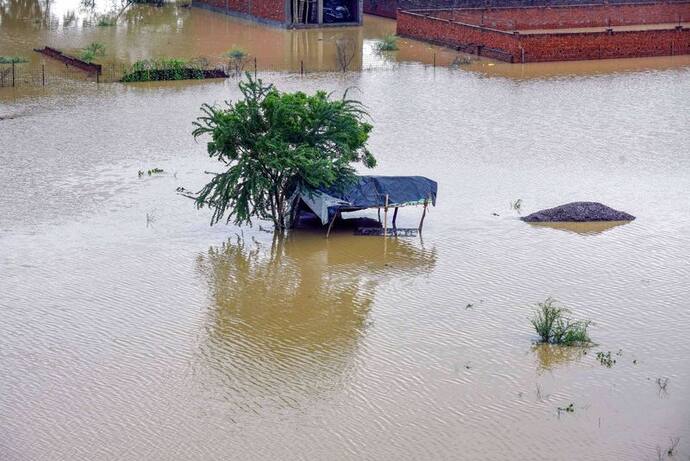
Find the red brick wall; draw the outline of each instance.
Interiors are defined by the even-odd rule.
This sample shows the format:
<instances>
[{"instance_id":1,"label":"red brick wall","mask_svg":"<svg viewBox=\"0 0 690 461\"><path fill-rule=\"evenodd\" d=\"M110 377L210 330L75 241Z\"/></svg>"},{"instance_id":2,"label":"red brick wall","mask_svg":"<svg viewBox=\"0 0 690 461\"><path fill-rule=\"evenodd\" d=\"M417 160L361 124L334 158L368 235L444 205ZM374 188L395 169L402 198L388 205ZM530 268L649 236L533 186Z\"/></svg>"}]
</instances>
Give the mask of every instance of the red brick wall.
<instances>
[{"instance_id":1,"label":"red brick wall","mask_svg":"<svg viewBox=\"0 0 690 461\"><path fill-rule=\"evenodd\" d=\"M237 13L256 17L261 19L265 19L282 23L288 22L285 16L285 0L193 0L193 4L198 4L207 5L214 8L232 13Z\"/></svg>"},{"instance_id":2,"label":"red brick wall","mask_svg":"<svg viewBox=\"0 0 690 461\"><path fill-rule=\"evenodd\" d=\"M363 3L364 13L387 17L390 18L396 18L396 14L398 6L398 0L364 0Z\"/></svg>"},{"instance_id":3,"label":"red brick wall","mask_svg":"<svg viewBox=\"0 0 690 461\"><path fill-rule=\"evenodd\" d=\"M400 35L460 48L467 51L508 61L521 62L524 49L524 62L578 60L690 54L690 28L676 29L615 32L611 34L604 32L589 33L515 34L493 29L464 24L403 11L398 11L397 32Z\"/></svg>"},{"instance_id":4,"label":"red brick wall","mask_svg":"<svg viewBox=\"0 0 690 461\"><path fill-rule=\"evenodd\" d=\"M663 23L673 23L690 21L690 3L651 3L649 4L588 5L511 8L497 8L489 9L479 8L447 10L432 12L433 16L474 24L482 24L487 27L506 30L523 29L538 29L615 26L620 25Z\"/></svg>"},{"instance_id":5,"label":"red brick wall","mask_svg":"<svg viewBox=\"0 0 690 461\"><path fill-rule=\"evenodd\" d=\"M690 28L680 30L664 30L615 32L610 35L603 33L536 35L521 36L520 41L525 50L525 62L577 60L588 59L601 59L690 54Z\"/></svg>"},{"instance_id":6,"label":"red brick wall","mask_svg":"<svg viewBox=\"0 0 690 461\"><path fill-rule=\"evenodd\" d=\"M483 46L502 50L507 53L515 55L519 50L518 42L511 33L457 23L448 20L435 18L399 10L397 20L397 34L419 39L447 45L464 47L478 44Z\"/></svg>"},{"instance_id":7,"label":"red brick wall","mask_svg":"<svg viewBox=\"0 0 690 461\"><path fill-rule=\"evenodd\" d=\"M276 21L282 22L286 22L288 19L285 14L285 0L245 0L250 2L251 6L251 15Z\"/></svg>"}]
</instances>

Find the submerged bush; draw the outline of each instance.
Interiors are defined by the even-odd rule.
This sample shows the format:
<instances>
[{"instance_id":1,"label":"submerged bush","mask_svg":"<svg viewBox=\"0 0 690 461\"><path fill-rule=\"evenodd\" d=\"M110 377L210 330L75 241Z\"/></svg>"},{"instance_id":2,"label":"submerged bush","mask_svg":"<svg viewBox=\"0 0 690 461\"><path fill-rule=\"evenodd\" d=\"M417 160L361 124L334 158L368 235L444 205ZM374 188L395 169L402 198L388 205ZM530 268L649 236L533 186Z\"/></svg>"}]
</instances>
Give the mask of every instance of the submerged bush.
<instances>
[{"instance_id":1,"label":"submerged bush","mask_svg":"<svg viewBox=\"0 0 690 461\"><path fill-rule=\"evenodd\" d=\"M378 52L389 51L393 51L398 50L398 44L397 46L398 37L392 34L388 34L376 43L375 48Z\"/></svg>"},{"instance_id":2,"label":"submerged bush","mask_svg":"<svg viewBox=\"0 0 690 461\"><path fill-rule=\"evenodd\" d=\"M161 58L150 60L140 60L134 63L122 78L122 82L135 82L152 81L173 80L200 79L204 79L204 71L198 64L175 58Z\"/></svg>"},{"instance_id":3,"label":"submerged bush","mask_svg":"<svg viewBox=\"0 0 690 461\"><path fill-rule=\"evenodd\" d=\"M108 16L100 16L98 20L96 25L100 27L106 27L115 26L117 21L117 19L116 18L112 18Z\"/></svg>"},{"instance_id":4,"label":"submerged bush","mask_svg":"<svg viewBox=\"0 0 690 461\"><path fill-rule=\"evenodd\" d=\"M228 66L231 69L234 76L240 76L248 59L249 55L246 51L239 47L235 46L224 54L229 59Z\"/></svg>"},{"instance_id":5,"label":"submerged bush","mask_svg":"<svg viewBox=\"0 0 690 461\"><path fill-rule=\"evenodd\" d=\"M28 59L22 56L0 56L0 64L10 64L25 63L29 61Z\"/></svg>"},{"instance_id":6,"label":"submerged bush","mask_svg":"<svg viewBox=\"0 0 690 461\"><path fill-rule=\"evenodd\" d=\"M84 61L90 63L97 57L101 57L105 55L105 46L101 43L97 42L93 42L80 51L79 58Z\"/></svg>"},{"instance_id":7,"label":"submerged bush","mask_svg":"<svg viewBox=\"0 0 690 461\"><path fill-rule=\"evenodd\" d=\"M585 345L591 342L587 332L588 327L593 323L589 320L583 321L573 321L567 315L571 312L566 308L558 305L555 299L549 297L542 303L538 303L531 321L542 342L553 344L570 345Z\"/></svg>"}]
</instances>

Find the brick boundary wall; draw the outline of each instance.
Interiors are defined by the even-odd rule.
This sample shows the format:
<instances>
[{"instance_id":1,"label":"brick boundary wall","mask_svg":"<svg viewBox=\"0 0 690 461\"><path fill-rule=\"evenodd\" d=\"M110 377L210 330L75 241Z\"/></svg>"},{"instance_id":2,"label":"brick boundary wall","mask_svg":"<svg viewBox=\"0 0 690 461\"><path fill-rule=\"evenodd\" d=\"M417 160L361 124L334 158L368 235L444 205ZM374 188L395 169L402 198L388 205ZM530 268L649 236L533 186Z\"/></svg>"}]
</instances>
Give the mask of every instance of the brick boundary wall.
<instances>
[{"instance_id":1,"label":"brick boundary wall","mask_svg":"<svg viewBox=\"0 0 690 461\"><path fill-rule=\"evenodd\" d=\"M510 62L534 62L603 59L690 54L690 28L677 26L666 29L592 32L563 32L556 30L552 33L535 34L511 32L481 25L462 22L432 16L435 12L419 12L398 10L397 19L397 34L403 36L452 47L459 50ZM690 2L675 4L688 10ZM533 23L532 28L549 28Z\"/></svg>"},{"instance_id":2,"label":"brick boundary wall","mask_svg":"<svg viewBox=\"0 0 690 461\"><path fill-rule=\"evenodd\" d=\"M263 24L281 27L287 25L286 6L284 0L192 0L192 6L246 19L255 20Z\"/></svg>"},{"instance_id":3,"label":"brick boundary wall","mask_svg":"<svg viewBox=\"0 0 690 461\"><path fill-rule=\"evenodd\" d=\"M398 7L398 0L364 0L363 5L364 9L364 13L395 19Z\"/></svg>"},{"instance_id":4,"label":"brick boundary wall","mask_svg":"<svg viewBox=\"0 0 690 461\"><path fill-rule=\"evenodd\" d=\"M547 29L620 26L627 25L671 23L685 22L690 20L690 3L640 3L636 4L581 5L542 7L516 7L444 9L433 10L433 16L471 24L476 24L503 30L528 29Z\"/></svg>"}]
</instances>

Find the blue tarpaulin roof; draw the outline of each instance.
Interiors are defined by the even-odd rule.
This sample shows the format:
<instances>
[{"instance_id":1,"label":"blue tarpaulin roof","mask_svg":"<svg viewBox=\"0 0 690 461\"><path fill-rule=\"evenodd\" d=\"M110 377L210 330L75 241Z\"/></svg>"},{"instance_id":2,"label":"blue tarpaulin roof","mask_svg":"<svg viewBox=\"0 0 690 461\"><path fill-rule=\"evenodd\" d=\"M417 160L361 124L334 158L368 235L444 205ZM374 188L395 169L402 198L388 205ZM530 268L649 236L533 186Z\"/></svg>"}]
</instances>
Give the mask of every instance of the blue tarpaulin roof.
<instances>
[{"instance_id":1,"label":"blue tarpaulin roof","mask_svg":"<svg viewBox=\"0 0 690 461\"><path fill-rule=\"evenodd\" d=\"M357 182L346 190L328 189L323 189L315 191L304 191L300 193L300 197L325 224L339 211L352 211L370 208L385 207L387 195L388 197L387 205L391 207L423 204L427 200L435 206L438 185L435 181L421 176L359 176Z\"/></svg>"}]
</instances>

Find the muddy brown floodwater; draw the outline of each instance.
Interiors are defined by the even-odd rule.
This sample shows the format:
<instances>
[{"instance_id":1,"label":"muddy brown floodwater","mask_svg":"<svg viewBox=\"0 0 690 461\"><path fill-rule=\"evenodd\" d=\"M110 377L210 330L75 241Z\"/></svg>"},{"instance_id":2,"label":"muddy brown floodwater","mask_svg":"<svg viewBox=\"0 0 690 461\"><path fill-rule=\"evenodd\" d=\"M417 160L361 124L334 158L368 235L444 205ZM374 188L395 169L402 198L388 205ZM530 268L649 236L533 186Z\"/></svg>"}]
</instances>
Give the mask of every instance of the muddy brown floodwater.
<instances>
[{"instance_id":1,"label":"muddy brown floodwater","mask_svg":"<svg viewBox=\"0 0 690 461\"><path fill-rule=\"evenodd\" d=\"M175 193L176 186L197 189L208 177L202 172L218 168L189 134L200 105L238 97L235 80L134 85L62 81L51 86L0 88L0 453L3 460L228 459L543 459L652 460L670 448L670 438L681 437L672 460L690 457L690 67L684 58L516 66L480 61L467 68L430 67L425 44L404 45L389 63L362 72L297 74L287 72L307 51L290 46L294 37L339 31L288 32L250 25L203 11L137 7L115 28L42 26L70 12L70 2L51 2L51 13L29 2L0 2L0 54L30 54L31 48L54 40L67 49L99 38L120 62L156 55L212 55L238 42L277 67L259 75L285 90L353 90L369 108L375 125L370 146L379 159L378 174L421 174L439 181L439 202L426 218L423 238L358 237L338 230L328 241L318 232L296 232L281 242L256 227L208 226L209 214ZM572 309L576 317L594 320L592 349L535 346L529 319L532 304L553 296ZM520 197L523 214L575 200L596 200L637 216L634 222L592 226L531 226L509 205ZM367 17L360 35L362 67L381 58L368 51L377 35L393 28L392 22ZM397 224L407 227L417 223L420 210L402 209ZM595 352L610 352L616 363L610 368L600 365ZM138 178L138 169L163 168L163 174ZM211 39L226 26L222 47ZM574 412L558 412L573 403Z\"/></svg>"}]
</instances>

